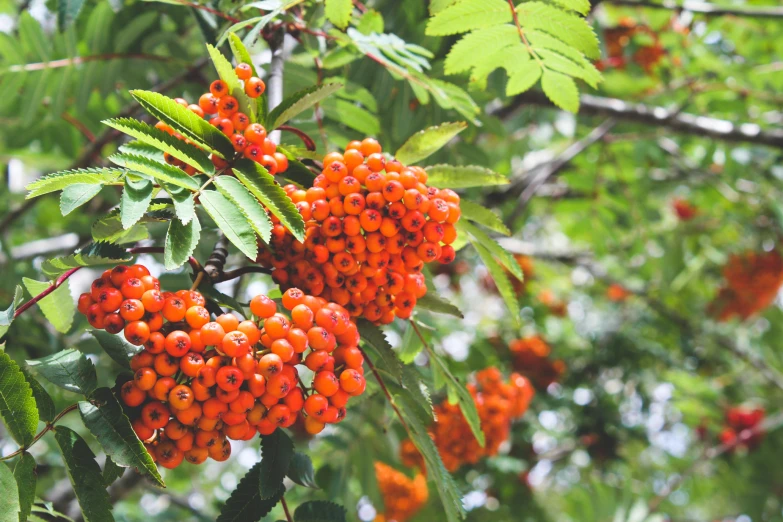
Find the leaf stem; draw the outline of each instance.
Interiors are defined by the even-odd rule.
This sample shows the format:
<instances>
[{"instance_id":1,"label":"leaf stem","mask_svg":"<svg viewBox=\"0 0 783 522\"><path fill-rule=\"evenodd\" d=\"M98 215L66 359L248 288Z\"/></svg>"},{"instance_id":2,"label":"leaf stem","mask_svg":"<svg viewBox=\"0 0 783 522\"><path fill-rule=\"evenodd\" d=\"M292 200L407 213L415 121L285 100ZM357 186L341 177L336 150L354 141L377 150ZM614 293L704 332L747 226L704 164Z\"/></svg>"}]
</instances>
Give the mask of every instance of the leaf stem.
<instances>
[{"instance_id":1,"label":"leaf stem","mask_svg":"<svg viewBox=\"0 0 783 522\"><path fill-rule=\"evenodd\" d=\"M523 30L519 21L518 15L513 0L508 0L514 22L523 43L527 49L529 54L534 57L539 64L543 67L543 63L539 56L535 52L528 40Z\"/></svg>"},{"instance_id":2,"label":"leaf stem","mask_svg":"<svg viewBox=\"0 0 783 522\"><path fill-rule=\"evenodd\" d=\"M46 426L37 434L35 436L28 445L20 447L19 449L8 455L0 458L0 461L8 460L26 451L39 440L48 432L53 429L55 424L64 416L68 413L78 408L78 404L72 404L56 415L51 422L46 423Z\"/></svg>"},{"instance_id":3,"label":"leaf stem","mask_svg":"<svg viewBox=\"0 0 783 522\"><path fill-rule=\"evenodd\" d=\"M287 522L293 522L293 519L291 515L287 504L283 495L281 498L281 503L283 507L286 516Z\"/></svg>"},{"instance_id":4,"label":"leaf stem","mask_svg":"<svg viewBox=\"0 0 783 522\"><path fill-rule=\"evenodd\" d=\"M35 304L61 286L69 277L82 268L80 265L69 270L63 274L52 284L46 289L19 307L14 314L14 319L20 315Z\"/></svg>"},{"instance_id":5,"label":"leaf stem","mask_svg":"<svg viewBox=\"0 0 783 522\"><path fill-rule=\"evenodd\" d=\"M409 438L414 439L413 435L409 427L405 421L400 411L394 401L380 374L375 366L367 355L367 354L363 349L359 348L363 355L366 362L376 379L398 418L408 434Z\"/></svg>"}]
</instances>

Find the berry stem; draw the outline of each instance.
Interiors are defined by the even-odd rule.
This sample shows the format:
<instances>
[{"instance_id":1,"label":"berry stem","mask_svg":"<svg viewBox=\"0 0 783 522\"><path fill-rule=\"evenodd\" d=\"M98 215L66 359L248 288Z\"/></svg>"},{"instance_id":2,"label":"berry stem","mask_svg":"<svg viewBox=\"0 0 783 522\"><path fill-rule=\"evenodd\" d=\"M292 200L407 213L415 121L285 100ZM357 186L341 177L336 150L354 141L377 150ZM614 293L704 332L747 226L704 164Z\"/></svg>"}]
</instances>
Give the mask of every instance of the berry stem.
<instances>
[{"instance_id":1,"label":"berry stem","mask_svg":"<svg viewBox=\"0 0 783 522\"><path fill-rule=\"evenodd\" d=\"M293 519L291 515L287 504L283 495L281 498L281 503L282 505L288 522L293 522Z\"/></svg>"},{"instance_id":2,"label":"berry stem","mask_svg":"<svg viewBox=\"0 0 783 522\"><path fill-rule=\"evenodd\" d=\"M72 404L63 410L54 417L52 421L47 423L45 427L37 434L35 436L28 445L20 447L19 449L5 456L0 458L0 461L8 460L26 451L39 440L49 431L53 429L55 424L64 416L78 407L78 404Z\"/></svg>"},{"instance_id":3,"label":"berry stem","mask_svg":"<svg viewBox=\"0 0 783 522\"><path fill-rule=\"evenodd\" d=\"M199 271L201 272L198 272L194 281L190 289L191 291L195 291L203 280L205 272L203 271Z\"/></svg>"}]
</instances>

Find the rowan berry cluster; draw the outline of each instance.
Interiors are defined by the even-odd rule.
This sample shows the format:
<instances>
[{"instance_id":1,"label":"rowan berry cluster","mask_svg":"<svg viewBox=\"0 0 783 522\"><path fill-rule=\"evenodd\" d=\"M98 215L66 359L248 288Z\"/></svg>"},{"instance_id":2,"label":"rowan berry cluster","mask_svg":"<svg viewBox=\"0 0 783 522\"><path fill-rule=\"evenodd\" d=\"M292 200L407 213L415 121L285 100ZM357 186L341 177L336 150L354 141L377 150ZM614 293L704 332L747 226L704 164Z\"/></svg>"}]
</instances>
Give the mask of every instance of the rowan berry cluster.
<instances>
[{"instance_id":1,"label":"rowan berry cluster","mask_svg":"<svg viewBox=\"0 0 783 522\"><path fill-rule=\"evenodd\" d=\"M566 369L565 362L559 359L555 360L550 359L551 348L540 336L531 336L525 338L512 340L508 346L513 358L513 366L515 370L525 375L535 383L538 388L545 389L551 384L558 381Z\"/></svg>"},{"instance_id":2,"label":"rowan berry cluster","mask_svg":"<svg viewBox=\"0 0 783 522\"><path fill-rule=\"evenodd\" d=\"M456 253L451 245L458 235L454 225L460 218L459 196L452 190L427 187L427 173L421 167L408 167L383 155L376 139L350 142L343 154L333 152L325 155L322 173L316 177L312 187L305 190L289 185L284 187L306 222L305 243L298 242L280 223L274 226L270 248L262 248L257 262L273 269L273 279L284 288L297 287L346 307L354 317L362 316L375 323L389 323L396 317L409 318L416 303L427 291L422 270L424 264L434 261L451 263Z\"/></svg>"},{"instance_id":3,"label":"rowan berry cluster","mask_svg":"<svg viewBox=\"0 0 783 522\"><path fill-rule=\"evenodd\" d=\"M508 440L512 422L524 415L535 393L532 385L525 377L517 373L512 374L508 382L504 384L502 375L499 369L492 367L476 373L476 382L468 385L468 390L474 399L481 423L481 429L485 436L485 446L481 447L475 438L459 406L445 401L434 408L437 421L429 428L430 434L438 449L444 465L448 471L454 472L464 464L474 464L484 457L498 454L501 444ZM423 459L409 439L401 445L401 460L408 466L417 466L424 471Z\"/></svg>"},{"instance_id":4,"label":"rowan berry cluster","mask_svg":"<svg viewBox=\"0 0 783 522\"><path fill-rule=\"evenodd\" d=\"M719 434L719 439L722 444L727 445L732 445L731 452L738 447L742 447L752 450L759 446L764 437L764 433L753 429L761 422L765 419L765 410L761 408L732 407L727 410L726 415L726 425Z\"/></svg>"},{"instance_id":5,"label":"rowan berry cluster","mask_svg":"<svg viewBox=\"0 0 783 522\"><path fill-rule=\"evenodd\" d=\"M157 462L168 468L176 467L184 460L198 465L210 457L221 462L229 457L231 449L228 439L248 440L258 433L266 436L279 427L289 427L302 415L306 431L312 434L320 432L326 424L344 420L348 399L364 392L363 356L358 347L359 334L347 311L341 306L291 288L282 296L282 306L289 314L278 313L278 305L267 296L258 295L249 302L252 318L242 321L232 314L223 314L213 319L206 307L206 299L197 291L160 292L158 281L140 264L131 267L119 266L105 272L79 300L79 307L93 326L114 333L122 332L130 343L145 347L130 360L134 377L121 386L120 393L135 431ZM297 369L301 363L313 374L311 386L306 388Z\"/></svg>"},{"instance_id":6,"label":"rowan berry cluster","mask_svg":"<svg viewBox=\"0 0 783 522\"><path fill-rule=\"evenodd\" d=\"M250 117L240 110L240 103L229 91L229 85L224 80L216 80L210 84L210 91L200 96L197 104L189 104L184 98L176 98L175 101L200 117L211 116L207 121L230 138L236 152L264 166L271 175L287 171L289 162L287 157L277 150L277 145L267 137L267 130L260 123L251 123ZM252 99L261 96L265 90L265 83L260 78L252 76L252 68L249 64L241 63L234 69L238 78L243 81L245 94ZM178 167L192 176L198 170L165 152L164 157L168 163ZM156 127L184 141L190 141L163 122L157 122ZM228 167L227 161L212 154L212 162L218 168Z\"/></svg>"},{"instance_id":7,"label":"rowan berry cluster","mask_svg":"<svg viewBox=\"0 0 783 522\"><path fill-rule=\"evenodd\" d=\"M774 250L769 252L749 252L731 256L723 271L725 282L711 306L711 311L719 321L728 321L735 315L744 320L760 312L769 306L774 301L783 282L783 258L778 251Z\"/></svg>"},{"instance_id":8,"label":"rowan berry cluster","mask_svg":"<svg viewBox=\"0 0 783 522\"><path fill-rule=\"evenodd\" d=\"M374 522L406 522L416 514L426 503L428 499L428 490L425 476L419 472L414 478L410 478L403 473L381 462L375 462L375 471L378 484L384 502L384 513L377 515Z\"/></svg>"}]
</instances>

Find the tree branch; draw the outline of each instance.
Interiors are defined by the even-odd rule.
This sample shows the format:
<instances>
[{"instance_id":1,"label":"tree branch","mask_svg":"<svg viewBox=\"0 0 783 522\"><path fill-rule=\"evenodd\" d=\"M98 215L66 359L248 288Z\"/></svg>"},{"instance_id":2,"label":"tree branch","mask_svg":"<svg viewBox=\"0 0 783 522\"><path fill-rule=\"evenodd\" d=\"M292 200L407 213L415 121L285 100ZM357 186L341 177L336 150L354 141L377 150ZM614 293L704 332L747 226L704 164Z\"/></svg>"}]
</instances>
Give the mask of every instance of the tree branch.
<instances>
[{"instance_id":1,"label":"tree branch","mask_svg":"<svg viewBox=\"0 0 783 522\"><path fill-rule=\"evenodd\" d=\"M733 16L763 18L776 18L783 17L783 7L773 7L740 6L728 7L715 5L711 3L694 0L686 0L682 3L678 3L670 0L664 0L661 2L656 2L649 0L604 0L604 3L618 6L641 7L681 11L688 11L694 13L702 14L706 16Z\"/></svg>"},{"instance_id":2,"label":"tree branch","mask_svg":"<svg viewBox=\"0 0 783 522\"><path fill-rule=\"evenodd\" d=\"M718 139L731 142L745 142L779 148L783 148L783 129L772 129L764 130L756 123L737 123L710 117L681 112L674 112L663 107L630 102L619 99L594 96L585 94L580 97L580 115L595 115L611 117L630 122L665 128L685 134L706 138ZM523 107L530 105L555 107L541 91L529 91L515 97L510 104L491 113L502 119L508 118Z\"/></svg>"}]
</instances>

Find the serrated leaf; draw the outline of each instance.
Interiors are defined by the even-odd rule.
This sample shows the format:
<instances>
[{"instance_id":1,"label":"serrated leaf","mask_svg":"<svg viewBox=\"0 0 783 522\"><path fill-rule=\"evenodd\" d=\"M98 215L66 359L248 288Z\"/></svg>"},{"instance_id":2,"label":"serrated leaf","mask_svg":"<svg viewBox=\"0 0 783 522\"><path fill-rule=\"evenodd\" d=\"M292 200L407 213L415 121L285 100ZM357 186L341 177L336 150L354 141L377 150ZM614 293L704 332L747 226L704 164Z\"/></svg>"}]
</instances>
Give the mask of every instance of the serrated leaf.
<instances>
[{"instance_id":1,"label":"serrated leaf","mask_svg":"<svg viewBox=\"0 0 783 522\"><path fill-rule=\"evenodd\" d=\"M458 307L439 296L431 292L429 292L417 300L416 307L438 313L450 315L461 318L465 318Z\"/></svg>"},{"instance_id":2,"label":"serrated leaf","mask_svg":"<svg viewBox=\"0 0 783 522\"><path fill-rule=\"evenodd\" d=\"M319 489L319 487L315 481L315 475L313 465L309 456L303 453L295 452L291 459L289 468L286 476L294 482L302 486L315 489Z\"/></svg>"},{"instance_id":3,"label":"serrated leaf","mask_svg":"<svg viewBox=\"0 0 783 522\"><path fill-rule=\"evenodd\" d=\"M558 107L573 113L578 112L580 103L579 98L579 93L576 85L572 78L564 74L548 69L543 72L541 82L542 88L547 97Z\"/></svg>"},{"instance_id":4,"label":"serrated leaf","mask_svg":"<svg viewBox=\"0 0 783 522\"><path fill-rule=\"evenodd\" d=\"M579 51L545 32L537 30L531 30L527 32L528 39L536 48L538 53L545 61L547 67L582 79L595 88L602 79L601 74L591 62Z\"/></svg>"},{"instance_id":5,"label":"serrated leaf","mask_svg":"<svg viewBox=\"0 0 783 522\"><path fill-rule=\"evenodd\" d=\"M292 201L275 180L273 176L268 173L264 167L253 161L243 159L236 162L234 169L234 174L251 193L268 208L293 235L299 241L304 241L304 221Z\"/></svg>"},{"instance_id":6,"label":"serrated leaf","mask_svg":"<svg viewBox=\"0 0 783 522\"><path fill-rule=\"evenodd\" d=\"M106 487L108 487L118 479L121 478L124 473L126 468L120 466L114 462L110 456L107 456L104 464L103 473L103 477Z\"/></svg>"},{"instance_id":7,"label":"serrated leaf","mask_svg":"<svg viewBox=\"0 0 783 522\"><path fill-rule=\"evenodd\" d=\"M109 388L100 388L94 391L93 398L95 403L83 401L79 402L78 406L83 422L100 444L104 451L117 464L124 467L131 467L150 478L161 486L165 486L154 462L133 429L120 404Z\"/></svg>"},{"instance_id":8,"label":"serrated leaf","mask_svg":"<svg viewBox=\"0 0 783 522\"><path fill-rule=\"evenodd\" d=\"M558 5L564 8L572 10L577 12L583 15L587 15L591 9L591 5L590 0L549 0L550 2Z\"/></svg>"},{"instance_id":9,"label":"serrated leaf","mask_svg":"<svg viewBox=\"0 0 783 522\"><path fill-rule=\"evenodd\" d=\"M471 242L475 248L496 285L501 296L509 309L513 320L518 324L520 312L519 302L515 292L503 268L495 259L490 252L479 243L475 241L471 238Z\"/></svg>"},{"instance_id":10,"label":"serrated leaf","mask_svg":"<svg viewBox=\"0 0 783 522\"><path fill-rule=\"evenodd\" d=\"M13 439L21 446L26 446L32 441L37 432L39 414L32 391L20 367L10 357L5 351L0 351L0 416Z\"/></svg>"},{"instance_id":11,"label":"serrated leaf","mask_svg":"<svg viewBox=\"0 0 783 522\"><path fill-rule=\"evenodd\" d=\"M241 315L247 316L246 307L235 298L225 294L217 290L211 285L203 281L200 287L199 285L199 291L204 295L208 302L212 301L221 307L226 307L238 311Z\"/></svg>"},{"instance_id":12,"label":"serrated leaf","mask_svg":"<svg viewBox=\"0 0 783 522\"><path fill-rule=\"evenodd\" d=\"M375 364L383 369L395 378L398 383L401 379L401 365L395 353L382 330L378 326L373 324L365 319L359 319L357 322L358 331L363 342L370 345L380 357L380 361L375 361Z\"/></svg>"},{"instance_id":13,"label":"serrated leaf","mask_svg":"<svg viewBox=\"0 0 783 522\"><path fill-rule=\"evenodd\" d=\"M347 514L345 508L329 501L316 500L303 503L297 507L294 513L294 522L345 522Z\"/></svg>"},{"instance_id":14,"label":"serrated leaf","mask_svg":"<svg viewBox=\"0 0 783 522\"><path fill-rule=\"evenodd\" d=\"M180 187L164 186L165 189L172 200L177 218L181 221L183 225L187 225L196 216L194 199L192 193L186 189Z\"/></svg>"},{"instance_id":15,"label":"serrated leaf","mask_svg":"<svg viewBox=\"0 0 783 522\"><path fill-rule=\"evenodd\" d=\"M380 122L378 118L369 111L361 107L350 101L337 99L338 100L330 100L322 105L323 110L325 115L335 121L341 122L348 127L367 135L378 135L380 132Z\"/></svg>"},{"instance_id":16,"label":"serrated leaf","mask_svg":"<svg viewBox=\"0 0 783 522\"><path fill-rule=\"evenodd\" d=\"M252 467L241 480L224 505L216 522L253 522L258 521L269 513L280 500L285 492L285 486L281 485L269 498L263 499L260 494L260 475L261 463L259 462Z\"/></svg>"},{"instance_id":17,"label":"serrated leaf","mask_svg":"<svg viewBox=\"0 0 783 522\"><path fill-rule=\"evenodd\" d=\"M452 478L446 470L436 447L427 430L426 426L414 412L417 408L416 404L409 397L401 395L396 397L400 411L408 427L412 441L424 459L427 472L428 479L435 484L444 507L445 519L449 522L458 522L466 515L461 500L461 496Z\"/></svg>"},{"instance_id":18,"label":"serrated leaf","mask_svg":"<svg viewBox=\"0 0 783 522\"><path fill-rule=\"evenodd\" d=\"M15 288L13 299L9 307L5 310L0 312L0 341L5 336L12 323L13 322L17 306L21 304L24 296L24 292L21 286L17 285Z\"/></svg>"},{"instance_id":19,"label":"serrated leaf","mask_svg":"<svg viewBox=\"0 0 783 522\"><path fill-rule=\"evenodd\" d=\"M94 365L82 353L75 349L66 349L54 354L38 359L26 361L28 365L36 372L54 384L68 391L88 396L97 386L97 377Z\"/></svg>"},{"instance_id":20,"label":"serrated leaf","mask_svg":"<svg viewBox=\"0 0 783 522\"><path fill-rule=\"evenodd\" d=\"M136 181L127 178L122 194L120 205L120 216L123 229L127 230L137 223L145 213L152 199L153 191L153 185L151 181L144 179Z\"/></svg>"},{"instance_id":21,"label":"serrated leaf","mask_svg":"<svg viewBox=\"0 0 783 522\"><path fill-rule=\"evenodd\" d=\"M180 105L172 99L158 93L139 90L132 90L131 94L151 115L165 122L185 136L196 142L211 152L216 153L223 158L233 158L234 150L230 140L223 133L187 108Z\"/></svg>"},{"instance_id":22,"label":"serrated leaf","mask_svg":"<svg viewBox=\"0 0 783 522\"><path fill-rule=\"evenodd\" d=\"M206 211L229 240L244 254L252 260L256 259L258 252L255 232L241 211L224 196L216 191L203 191L199 197L200 202Z\"/></svg>"},{"instance_id":23,"label":"serrated leaf","mask_svg":"<svg viewBox=\"0 0 783 522\"><path fill-rule=\"evenodd\" d=\"M526 91L532 87L538 81L542 74L542 69L538 62L533 60L529 60L516 68L511 72L506 87L506 92L507 96L512 96Z\"/></svg>"},{"instance_id":24,"label":"serrated leaf","mask_svg":"<svg viewBox=\"0 0 783 522\"><path fill-rule=\"evenodd\" d=\"M254 76L258 76L250 54L247 50L242 41L234 32L229 32L228 35L229 43L237 63L245 63L250 65L252 74Z\"/></svg>"},{"instance_id":25,"label":"serrated leaf","mask_svg":"<svg viewBox=\"0 0 783 522\"><path fill-rule=\"evenodd\" d=\"M290 437L281 429L276 429L272 434L261 437L261 448L262 458L259 470L259 494L261 499L267 499L272 498L283 484L283 480L289 470L294 451L294 444Z\"/></svg>"},{"instance_id":26,"label":"serrated leaf","mask_svg":"<svg viewBox=\"0 0 783 522\"><path fill-rule=\"evenodd\" d=\"M277 151L286 156L289 161L289 165L287 170L279 175L290 181L299 184L304 187L308 187L311 186L315 177L314 173L301 162L298 160L296 155L289 150L281 146L278 146Z\"/></svg>"},{"instance_id":27,"label":"serrated leaf","mask_svg":"<svg viewBox=\"0 0 783 522\"><path fill-rule=\"evenodd\" d=\"M465 36L452 47L448 54L444 63L444 73L449 74L456 74L470 69L481 63L486 56L518 43L520 38L517 28L509 24L473 31Z\"/></svg>"},{"instance_id":28,"label":"serrated leaf","mask_svg":"<svg viewBox=\"0 0 783 522\"><path fill-rule=\"evenodd\" d=\"M525 2L516 7L520 23L523 29L540 29L561 40L565 43L581 51L590 58L596 59L600 58L599 42L591 27L585 19L575 14L567 12L542 2Z\"/></svg>"},{"instance_id":29,"label":"serrated leaf","mask_svg":"<svg viewBox=\"0 0 783 522\"><path fill-rule=\"evenodd\" d=\"M271 237L272 223L266 212L259 202L237 179L227 176L222 176L215 178L214 183L220 192L227 198L234 203L237 207L245 216L255 231L265 243L269 243Z\"/></svg>"},{"instance_id":30,"label":"serrated leaf","mask_svg":"<svg viewBox=\"0 0 783 522\"><path fill-rule=\"evenodd\" d=\"M193 145L178 139L155 127L131 118L116 118L102 121L105 124L135 138L141 142L154 147L161 152L165 152L204 173L211 173L214 169L213 165L204 153Z\"/></svg>"},{"instance_id":31,"label":"serrated leaf","mask_svg":"<svg viewBox=\"0 0 783 522\"><path fill-rule=\"evenodd\" d=\"M408 165L416 163L426 158L443 147L455 136L467 128L466 122L451 122L427 128L414 134L399 148L395 154L396 159L402 163Z\"/></svg>"},{"instance_id":32,"label":"serrated leaf","mask_svg":"<svg viewBox=\"0 0 783 522\"><path fill-rule=\"evenodd\" d=\"M16 483L20 506L18 517L18 522L25 522L31 514L33 504L35 500L35 496L37 480L36 462L33 456L29 453L24 451L14 467L13 473ZM0 512L3 511L0 507Z\"/></svg>"},{"instance_id":33,"label":"serrated leaf","mask_svg":"<svg viewBox=\"0 0 783 522\"><path fill-rule=\"evenodd\" d=\"M319 86L317 85L301 90L286 98L276 107L271 111L267 117L267 129L271 131L277 128L302 112L312 107L343 87L341 83L326 83Z\"/></svg>"},{"instance_id":34,"label":"serrated leaf","mask_svg":"<svg viewBox=\"0 0 783 522\"><path fill-rule=\"evenodd\" d=\"M487 250L515 277L520 281L524 281L524 275L521 268L513 255L507 251L481 229L471 224L461 220L457 226L458 230L467 233Z\"/></svg>"},{"instance_id":35,"label":"serrated leaf","mask_svg":"<svg viewBox=\"0 0 783 522\"><path fill-rule=\"evenodd\" d=\"M51 276L60 274L65 272L72 268L83 266L95 266L107 264L117 264L130 261L134 257L124 249L113 244L102 242L92 243L73 254L59 257L48 260L43 263L41 268L44 273Z\"/></svg>"},{"instance_id":36,"label":"serrated leaf","mask_svg":"<svg viewBox=\"0 0 783 522\"><path fill-rule=\"evenodd\" d=\"M169 224L164 246L164 265L167 270L172 270L184 264L188 260L195 250L200 239L201 224L195 216L187 224L183 224L178 220L171 220Z\"/></svg>"},{"instance_id":37,"label":"serrated leaf","mask_svg":"<svg viewBox=\"0 0 783 522\"><path fill-rule=\"evenodd\" d=\"M350 22L353 5L352 0L325 0L325 15L330 22L341 29L345 29Z\"/></svg>"},{"instance_id":38,"label":"serrated leaf","mask_svg":"<svg viewBox=\"0 0 783 522\"><path fill-rule=\"evenodd\" d=\"M66 468L77 498L82 509L82 513L86 522L113 522L112 507L108 494L106 490L100 468L95 460L95 456L85 441L74 431L64 426L56 426L55 431L55 438L61 451Z\"/></svg>"},{"instance_id":39,"label":"serrated leaf","mask_svg":"<svg viewBox=\"0 0 783 522\"><path fill-rule=\"evenodd\" d=\"M410 324L402 337L401 348L398 355L403 365L408 365L412 363L423 348L422 342Z\"/></svg>"},{"instance_id":40,"label":"serrated leaf","mask_svg":"<svg viewBox=\"0 0 783 522\"><path fill-rule=\"evenodd\" d=\"M58 28L60 32L64 32L77 18L81 10L85 0L57 0L57 18Z\"/></svg>"},{"instance_id":41,"label":"serrated leaf","mask_svg":"<svg viewBox=\"0 0 783 522\"><path fill-rule=\"evenodd\" d=\"M158 162L147 157L130 154L123 153L113 155L108 159L116 163L120 163L124 166L135 171L148 175L163 182L168 183L190 190L197 190L200 186L197 180L178 168L167 164Z\"/></svg>"},{"instance_id":42,"label":"serrated leaf","mask_svg":"<svg viewBox=\"0 0 783 522\"><path fill-rule=\"evenodd\" d=\"M430 36L445 36L504 24L512 21L512 14L508 2L504 0L463 0L438 12L428 22L425 33Z\"/></svg>"},{"instance_id":43,"label":"serrated leaf","mask_svg":"<svg viewBox=\"0 0 783 522\"><path fill-rule=\"evenodd\" d=\"M62 190L67 187L74 184L90 184L99 185L119 182L126 172L124 169L108 168L100 169L96 168L80 169L62 171L44 176L26 186L28 191L27 200L45 194Z\"/></svg>"},{"instance_id":44,"label":"serrated leaf","mask_svg":"<svg viewBox=\"0 0 783 522\"><path fill-rule=\"evenodd\" d=\"M92 228L92 236L97 241L105 241L111 243L121 243L133 242L136 237L143 239L149 237L143 224L154 222L160 222L169 220L174 218L173 212L170 212L172 206L170 202L159 202L153 201L150 206L147 213L142 217L139 224L129 230L123 229L118 208L114 209L104 216L93 223Z\"/></svg>"},{"instance_id":45,"label":"serrated leaf","mask_svg":"<svg viewBox=\"0 0 783 522\"><path fill-rule=\"evenodd\" d=\"M4 463L0 461L0 489L3 493L0 497L0 522L19 522L19 513L21 508L17 485L14 475L10 468Z\"/></svg>"},{"instance_id":46,"label":"serrated leaf","mask_svg":"<svg viewBox=\"0 0 783 522\"><path fill-rule=\"evenodd\" d=\"M77 183L65 187L62 191L60 199L60 209L63 216L70 214L74 210L85 204L97 195L102 190L103 186L99 184L91 184Z\"/></svg>"},{"instance_id":47,"label":"serrated leaf","mask_svg":"<svg viewBox=\"0 0 783 522\"><path fill-rule=\"evenodd\" d=\"M73 299L71 295L69 281L67 280L56 289L48 295L36 303L46 318L54 327L58 332L67 333L71 328L76 309ZM27 278L23 278L23 282L31 296L36 296L53 285L47 282L41 282Z\"/></svg>"},{"instance_id":48,"label":"serrated leaf","mask_svg":"<svg viewBox=\"0 0 783 522\"><path fill-rule=\"evenodd\" d=\"M239 107L239 111L245 113L253 124L256 120L255 100L250 99L245 92L243 85L240 81L232 65L218 49L207 43L207 49L214 66L219 77L227 84L230 94L238 101Z\"/></svg>"},{"instance_id":49,"label":"serrated leaf","mask_svg":"<svg viewBox=\"0 0 783 522\"><path fill-rule=\"evenodd\" d=\"M143 347L130 344L122 335L112 334L103 330L90 330L89 333L93 335L99 344L110 357L124 368L130 369L130 358L134 355L142 351Z\"/></svg>"},{"instance_id":50,"label":"serrated leaf","mask_svg":"<svg viewBox=\"0 0 783 522\"><path fill-rule=\"evenodd\" d=\"M460 206L462 218L478 223L494 231L508 236L511 234L510 231L502 221L498 215L491 210L481 206L474 202L463 198L460 202Z\"/></svg>"},{"instance_id":51,"label":"serrated leaf","mask_svg":"<svg viewBox=\"0 0 783 522\"><path fill-rule=\"evenodd\" d=\"M39 414L40 419L43 421L48 422L52 421L55 415L55 405L50 395L36 379L32 375L26 367L20 367L23 373L27 382L31 389Z\"/></svg>"}]
</instances>

